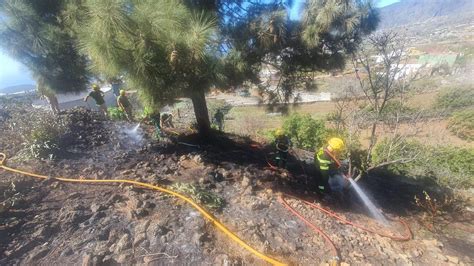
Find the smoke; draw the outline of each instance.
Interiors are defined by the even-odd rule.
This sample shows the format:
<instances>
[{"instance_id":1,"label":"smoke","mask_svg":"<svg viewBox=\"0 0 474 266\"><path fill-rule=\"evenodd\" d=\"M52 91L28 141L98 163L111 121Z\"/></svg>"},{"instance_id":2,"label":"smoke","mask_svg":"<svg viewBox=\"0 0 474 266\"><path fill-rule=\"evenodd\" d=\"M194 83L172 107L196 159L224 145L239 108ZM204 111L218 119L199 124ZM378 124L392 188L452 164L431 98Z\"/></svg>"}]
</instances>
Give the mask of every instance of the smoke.
<instances>
[{"instance_id":1,"label":"smoke","mask_svg":"<svg viewBox=\"0 0 474 266\"><path fill-rule=\"evenodd\" d=\"M137 124L137 125L131 128L126 127L122 129L124 130L123 131L129 139L133 142L137 144L141 144L143 142L144 138L143 131L140 127L140 123Z\"/></svg>"}]
</instances>

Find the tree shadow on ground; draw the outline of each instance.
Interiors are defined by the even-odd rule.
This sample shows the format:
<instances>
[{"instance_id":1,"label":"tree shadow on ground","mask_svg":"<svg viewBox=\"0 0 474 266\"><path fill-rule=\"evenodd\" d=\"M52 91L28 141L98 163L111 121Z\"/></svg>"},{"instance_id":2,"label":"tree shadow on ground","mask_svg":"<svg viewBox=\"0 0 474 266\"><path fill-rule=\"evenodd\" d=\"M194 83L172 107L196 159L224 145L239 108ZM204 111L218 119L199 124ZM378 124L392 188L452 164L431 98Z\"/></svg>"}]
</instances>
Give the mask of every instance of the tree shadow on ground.
<instances>
[{"instance_id":1,"label":"tree shadow on ground","mask_svg":"<svg viewBox=\"0 0 474 266\"><path fill-rule=\"evenodd\" d=\"M204 140L197 134L184 134L171 137L173 145L160 146L156 151L162 154L177 154L178 156L190 154L199 154L204 162L220 166L229 172L241 168L246 169L262 180L272 180L271 188L276 191L302 197L311 201L320 201L327 196L317 192L318 180L320 180L320 172L314 167L313 158L301 158L293 153L289 153L287 169L276 168L274 158L275 149L272 145L258 143L249 138L231 134L225 134L215 131L212 137ZM385 212L398 216L406 216L421 211L414 203L414 196L422 196L424 191L429 191L430 195L441 197L450 193L448 190L442 188L432 180L426 179L416 181L410 178L390 174L385 171L378 171L361 179L358 183L375 205ZM331 201L323 203L334 210L347 211L354 213L367 213L362 202L352 188L345 190L345 202Z\"/></svg>"},{"instance_id":2,"label":"tree shadow on ground","mask_svg":"<svg viewBox=\"0 0 474 266\"><path fill-rule=\"evenodd\" d=\"M376 202L378 206L385 210L394 214L404 216L420 212L421 210L415 203L415 197L424 198L423 191L427 191L433 198L443 198L453 193L450 190L442 187L433 180L429 178L424 178L416 180L408 177L393 174L385 170L378 171L375 171L358 182L361 187L370 194L370 195Z\"/></svg>"},{"instance_id":3,"label":"tree shadow on ground","mask_svg":"<svg viewBox=\"0 0 474 266\"><path fill-rule=\"evenodd\" d=\"M201 154L203 161L216 164L235 164L241 166L258 165L263 167L267 165L262 148L264 148L247 137L243 137L230 134L225 135L219 132L214 131L211 138L203 139L196 133L176 135L168 134L168 137L173 144L174 145L156 146L155 150L162 154L172 154L183 155L192 153Z\"/></svg>"}]
</instances>

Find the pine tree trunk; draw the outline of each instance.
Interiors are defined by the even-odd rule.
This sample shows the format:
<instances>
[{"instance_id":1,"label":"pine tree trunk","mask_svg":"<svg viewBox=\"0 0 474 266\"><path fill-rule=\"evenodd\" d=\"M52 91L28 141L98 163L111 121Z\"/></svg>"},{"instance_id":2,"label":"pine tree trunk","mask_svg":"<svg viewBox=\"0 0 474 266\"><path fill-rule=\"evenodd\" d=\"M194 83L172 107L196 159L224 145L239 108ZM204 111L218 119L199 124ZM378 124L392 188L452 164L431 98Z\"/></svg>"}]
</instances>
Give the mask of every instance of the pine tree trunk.
<instances>
[{"instance_id":1,"label":"pine tree trunk","mask_svg":"<svg viewBox=\"0 0 474 266\"><path fill-rule=\"evenodd\" d=\"M210 131L210 123L207 106L205 96L205 94L203 90L196 90L191 94L191 98L193 105L194 111L196 118L198 129L199 134L203 137L207 137L209 135Z\"/></svg>"}]
</instances>

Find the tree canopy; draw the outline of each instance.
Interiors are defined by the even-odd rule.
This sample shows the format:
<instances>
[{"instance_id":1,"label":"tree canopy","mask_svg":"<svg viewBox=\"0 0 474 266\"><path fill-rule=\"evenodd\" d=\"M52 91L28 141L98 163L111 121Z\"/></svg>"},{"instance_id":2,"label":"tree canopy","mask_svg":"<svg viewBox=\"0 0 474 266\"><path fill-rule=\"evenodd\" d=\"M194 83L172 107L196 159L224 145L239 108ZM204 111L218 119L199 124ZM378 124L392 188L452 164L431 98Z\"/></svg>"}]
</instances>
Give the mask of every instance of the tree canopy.
<instances>
[{"instance_id":1,"label":"tree canopy","mask_svg":"<svg viewBox=\"0 0 474 266\"><path fill-rule=\"evenodd\" d=\"M205 102L204 93L218 78L218 71L219 59L215 52L216 45L216 19L212 14L201 10L191 10L179 1L169 0L121 1L103 0L87 0L80 2L71 2L64 13L64 18L77 34L81 51L91 59L93 69L97 72L109 77L124 75L134 87L138 88L143 100L147 105L157 108L162 104L178 97L189 97L193 100L197 120L201 131L206 131L209 127L209 121Z\"/></svg>"},{"instance_id":2,"label":"tree canopy","mask_svg":"<svg viewBox=\"0 0 474 266\"><path fill-rule=\"evenodd\" d=\"M0 33L1 45L5 51L28 67L31 71L36 80L41 79L47 87L54 91L73 92L84 90L87 82L86 58L80 55L75 48L75 41L68 33L66 29L60 20L60 13L63 8L63 1L59 0L36 1L34 0L4 0L0 2Z\"/></svg>"},{"instance_id":3,"label":"tree canopy","mask_svg":"<svg viewBox=\"0 0 474 266\"><path fill-rule=\"evenodd\" d=\"M179 97L192 98L199 131L207 133L210 127L204 93L214 86L223 89L231 89L246 83L257 85L267 95L270 102L289 102L295 90L301 87L315 71L344 67L345 55L356 49L363 36L374 30L378 21L378 17L369 0L307 0L301 20L294 21L289 19L290 2L281 1L211 0L83 0L79 1L63 0L34 1L29 0L4 0L1 7L7 19L1 32L3 38L10 40L2 46L9 47L13 55L31 68L35 74L42 75L55 90L82 89L85 82L84 64L89 63L92 71L108 78L123 76L139 91L145 104L153 108ZM276 70L279 77L277 84L262 84L261 74L263 66L270 66ZM70 87L63 87L66 82Z\"/></svg>"},{"instance_id":4,"label":"tree canopy","mask_svg":"<svg viewBox=\"0 0 474 266\"><path fill-rule=\"evenodd\" d=\"M262 91L270 95L270 101L279 102L288 102L295 89L307 87L302 84L308 81L308 76L317 71L329 70L344 67L346 56L356 49L364 36L375 30L378 23L378 14L369 1L331 0L309 0L304 7L301 20L295 21L290 20L286 3L282 2L267 4L261 4L254 8L249 8L245 16L235 22L229 24L225 29L225 34L231 40L232 48L238 51L241 60L250 68L259 71L263 65L269 65L275 69L280 78L276 86L261 86ZM253 73L253 81L257 73Z\"/></svg>"}]
</instances>

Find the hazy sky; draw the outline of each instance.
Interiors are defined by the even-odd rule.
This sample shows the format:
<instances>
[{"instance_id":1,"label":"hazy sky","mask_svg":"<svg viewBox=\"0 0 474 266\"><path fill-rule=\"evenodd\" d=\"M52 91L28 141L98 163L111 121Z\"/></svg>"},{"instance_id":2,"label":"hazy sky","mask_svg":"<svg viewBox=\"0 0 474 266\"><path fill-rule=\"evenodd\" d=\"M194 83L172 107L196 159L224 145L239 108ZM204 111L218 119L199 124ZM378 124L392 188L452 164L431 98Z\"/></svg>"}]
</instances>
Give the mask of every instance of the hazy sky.
<instances>
[{"instance_id":1,"label":"hazy sky","mask_svg":"<svg viewBox=\"0 0 474 266\"><path fill-rule=\"evenodd\" d=\"M28 84L34 84L30 74L27 68L21 64L4 54L0 50L0 89L6 87L15 85Z\"/></svg>"},{"instance_id":2,"label":"hazy sky","mask_svg":"<svg viewBox=\"0 0 474 266\"><path fill-rule=\"evenodd\" d=\"M26 67L12 59L0 50L0 89L5 87L24 84L33 84L35 83ZM290 12L290 19L298 19L301 7L305 0L295 0L292 8ZM398 0L380 0L375 2L379 8L400 1Z\"/></svg>"},{"instance_id":3,"label":"hazy sky","mask_svg":"<svg viewBox=\"0 0 474 266\"><path fill-rule=\"evenodd\" d=\"M294 3L292 8L290 12L290 17L293 21L294 20L298 19L300 14L300 10L302 5L306 0L294 0ZM375 3L377 7L382 7L401 1L399 0L374 0L374 4Z\"/></svg>"}]
</instances>

